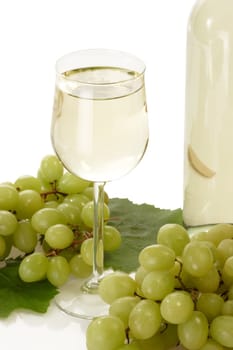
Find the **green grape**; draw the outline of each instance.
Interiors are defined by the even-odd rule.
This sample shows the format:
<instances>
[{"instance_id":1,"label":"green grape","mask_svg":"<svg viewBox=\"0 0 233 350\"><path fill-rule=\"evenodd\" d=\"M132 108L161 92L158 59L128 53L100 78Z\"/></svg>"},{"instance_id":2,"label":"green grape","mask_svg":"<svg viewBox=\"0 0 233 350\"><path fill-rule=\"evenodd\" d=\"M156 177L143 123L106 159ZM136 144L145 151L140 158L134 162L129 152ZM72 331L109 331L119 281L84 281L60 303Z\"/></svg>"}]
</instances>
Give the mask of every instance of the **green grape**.
<instances>
[{"instance_id":1,"label":"green grape","mask_svg":"<svg viewBox=\"0 0 233 350\"><path fill-rule=\"evenodd\" d=\"M207 319L203 313L199 311L193 311L192 315L191 316L187 321L180 324L178 324L178 336L181 343L184 347L190 350L198 350L203 346L204 346L207 341L208 337L208 323Z\"/></svg>"},{"instance_id":2,"label":"green grape","mask_svg":"<svg viewBox=\"0 0 233 350\"><path fill-rule=\"evenodd\" d=\"M48 263L47 276L48 281L53 285L57 287L64 285L67 281L69 277L70 273L70 268L69 264L65 258L61 256L55 256L51 258L50 258Z\"/></svg>"},{"instance_id":3,"label":"green grape","mask_svg":"<svg viewBox=\"0 0 233 350\"><path fill-rule=\"evenodd\" d=\"M204 293L199 296L199 297L196 304L196 309L204 314L210 323L216 316L220 315L224 302L223 298L219 295L214 293Z\"/></svg>"},{"instance_id":4,"label":"green grape","mask_svg":"<svg viewBox=\"0 0 233 350\"><path fill-rule=\"evenodd\" d=\"M4 239L5 243L5 251L1 257L0 258L2 260L9 256L13 245L13 235L11 235L2 237Z\"/></svg>"},{"instance_id":5,"label":"green grape","mask_svg":"<svg viewBox=\"0 0 233 350\"><path fill-rule=\"evenodd\" d=\"M109 313L110 315L118 317L124 323L125 329L128 328L129 324L129 315L132 310L136 304L140 301L140 298L136 296L126 296L117 299L113 301L109 308Z\"/></svg>"},{"instance_id":6,"label":"green grape","mask_svg":"<svg viewBox=\"0 0 233 350\"><path fill-rule=\"evenodd\" d=\"M140 350L167 350L169 349L166 345L164 341L164 339L161 333L159 331L151 337L147 339L141 339L137 340L138 345L139 343Z\"/></svg>"},{"instance_id":7,"label":"green grape","mask_svg":"<svg viewBox=\"0 0 233 350\"><path fill-rule=\"evenodd\" d=\"M64 224L66 223L66 219L62 213L55 208L43 208L34 213L31 219L31 222L34 229L39 233L44 234L50 226L57 224Z\"/></svg>"},{"instance_id":8,"label":"green grape","mask_svg":"<svg viewBox=\"0 0 233 350\"><path fill-rule=\"evenodd\" d=\"M145 277L148 273L149 271L144 268L143 266L139 266L136 271L135 276L135 280L139 286L140 285L141 285Z\"/></svg>"},{"instance_id":9,"label":"green grape","mask_svg":"<svg viewBox=\"0 0 233 350\"><path fill-rule=\"evenodd\" d=\"M74 194L83 192L83 190L89 186L90 182L72 174L68 172L67 172L62 175L58 182L58 190L65 193L70 194Z\"/></svg>"},{"instance_id":10,"label":"green grape","mask_svg":"<svg viewBox=\"0 0 233 350\"><path fill-rule=\"evenodd\" d=\"M213 264L213 266L204 276L200 277L193 277L193 281L192 279L195 288L196 288L201 292L205 293L209 293L217 291L218 288L220 283L220 276L215 266Z\"/></svg>"},{"instance_id":11,"label":"green grape","mask_svg":"<svg viewBox=\"0 0 233 350\"><path fill-rule=\"evenodd\" d=\"M15 182L14 185L18 191L27 190L27 189L34 190L39 193L41 189L41 184L38 178L35 177L30 175L22 175L24 176L20 176Z\"/></svg>"},{"instance_id":12,"label":"green grape","mask_svg":"<svg viewBox=\"0 0 233 350\"><path fill-rule=\"evenodd\" d=\"M223 239L219 244L217 247L217 251L219 252L221 261L223 265L227 259L232 256L233 256L233 239L229 239L229 238L227 239Z\"/></svg>"},{"instance_id":13,"label":"green grape","mask_svg":"<svg viewBox=\"0 0 233 350\"><path fill-rule=\"evenodd\" d=\"M207 232L205 239L206 240L213 242L215 246L218 246L220 242L224 239L231 238L233 238L233 225L224 223L220 224L217 224L210 228Z\"/></svg>"},{"instance_id":14,"label":"green grape","mask_svg":"<svg viewBox=\"0 0 233 350\"><path fill-rule=\"evenodd\" d=\"M138 302L132 310L129 316L129 326L132 336L137 339L147 339L153 336L159 329L162 321L159 304L151 300L142 300Z\"/></svg>"},{"instance_id":15,"label":"green grape","mask_svg":"<svg viewBox=\"0 0 233 350\"><path fill-rule=\"evenodd\" d=\"M207 342L199 349L202 350L224 350L222 346L218 343L212 339L210 338L211 339L207 339Z\"/></svg>"},{"instance_id":16,"label":"green grape","mask_svg":"<svg viewBox=\"0 0 233 350\"><path fill-rule=\"evenodd\" d=\"M152 271L147 274L143 280L141 287L142 292L145 297L149 299L156 300L161 300L168 294L172 292L175 286L175 279L172 273L168 271Z\"/></svg>"},{"instance_id":17,"label":"green grape","mask_svg":"<svg viewBox=\"0 0 233 350\"><path fill-rule=\"evenodd\" d=\"M37 252L32 254L25 257L21 262L19 268L19 275L23 282L34 282L39 281L46 278L47 268L48 270L48 260L44 254Z\"/></svg>"},{"instance_id":18,"label":"green grape","mask_svg":"<svg viewBox=\"0 0 233 350\"><path fill-rule=\"evenodd\" d=\"M195 233L191 234L190 239L192 241L194 240L207 241L206 236L207 238L207 231L199 231L197 232L193 232ZM208 240L208 241L212 243L212 242Z\"/></svg>"},{"instance_id":19,"label":"green grape","mask_svg":"<svg viewBox=\"0 0 233 350\"><path fill-rule=\"evenodd\" d=\"M79 278L85 278L91 275L92 271L92 267L84 262L83 258L82 258L81 254L76 254L70 259L69 264L70 262L70 267L72 274Z\"/></svg>"},{"instance_id":20,"label":"green grape","mask_svg":"<svg viewBox=\"0 0 233 350\"><path fill-rule=\"evenodd\" d=\"M89 239L84 240L82 244L81 245L80 253L81 253L82 258L86 264L92 266L93 264L93 255L94 243L93 238L89 238ZM103 264L103 247L101 243L102 242L99 242L99 246L97 248L97 264L98 266L102 266Z\"/></svg>"},{"instance_id":21,"label":"green grape","mask_svg":"<svg viewBox=\"0 0 233 350\"><path fill-rule=\"evenodd\" d=\"M80 194L71 194L67 195L64 199L64 203L72 204L73 205L79 209L81 211L85 204L89 202L90 201L89 198L82 193L78 193Z\"/></svg>"},{"instance_id":22,"label":"green grape","mask_svg":"<svg viewBox=\"0 0 233 350\"><path fill-rule=\"evenodd\" d=\"M34 213L43 208L43 202L41 197L39 193L34 190L24 190L20 192L19 193L19 198L18 203L16 209L16 215L19 220L21 220L31 218Z\"/></svg>"},{"instance_id":23,"label":"green grape","mask_svg":"<svg viewBox=\"0 0 233 350\"><path fill-rule=\"evenodd\" d=\"M114 227L109 225L105 225L104 228L104 250L107 251L112 251L118 249L120 246L122 241L120 232Z\"/></svg>"},{"instance_id":24,"label":"green grape","mask_svg":"<svg viewBox=\"0 0 233 350\"><path fill-rule=\"evenodd\" d=\"M3 258L6 251L6 243L4 237L0 236L0 258L1 260L2 256Z\"/></svg>"},{"instance_id":25,"label":"green grape","mask_svg":"<svg viewBox=\"0 0 233 350\"><path fill-rule=\"evenodd\" d=\"M182 256L183 266L184 270L185 270L191 275L196 277L200 277L206 275L209 270L213 267L213 263L214 261L212 252L210 247L205 242L199 241L192 241L185 246Z\"/></svg>"},{"instance_id":26,"label":"green grape","mask_svg":"<svg viewBox=\"0 0 233 350\"><path fill-rule=\"evenodd\" d=\"M15 210L16 207L18 203L19 195L18 191L16 189L13 185L7 184L2 183L1 185L0 183L0 210Z\"/></svg>"},{"instance_id":27,"label":"green grape","mask_svg":"<svg viewBox=\"0 0 233 350\"><path fill-rule=\"evenodd\" d=\"M99 294L102 299L107 303L110 304L115 300L121 297L128 296L133 296L135 292L136 288L136 284L135 280L125 273L116 271L106 276L100 281L99 288Z\"/></svg>"},{"instance_id":28,"label":"green grape","mask_svg":"<svg viewBox=\"0 0 233 350\"><path fill-rule=\"evenodd\" d=\"M44 202L44 208L57 208L59 204L56 200L51 200Z\"/></svg>"},{"instance_id":29,"label":"green grape","mask_svg":"<svg viewBox=\"0 0 233 350\"><path fill-rule=\"evenodd\" d=\"M129 344L125 344L117 348L116 350L141 350L141 346L140 348L139 345L136 343L131 343Z\"/></svg>"},{"instance_id":30,"label":"green grape","mask_svg":"<svg viewBox=\"0 0 233 350\"><path fill-rule=\"evenodd\" d=\"M227 274L229 276L233 277L233 256L229 256L231 257L228 257L225 261L223 268L223 272Z\"/></svg>"},{"instance_id":31,"label":"green grape","mask_svg":"<svg viewBox=\"0 0 233 350\"><path fill-rule=\"evenodd\" d=\"M166 349L170 349L177 346L176 345L179 343L179 340L177 332L177 325L171 324L167 324L164 330L161 330L161 336L164 342L165 348Z\"/></svg>"},{"instance_id":32,"label":"green grape","mask_svg":"<svg viewBox=\"0 0 233 350\"><path fill-rule=\"evenodd\" d=\"M13 235L13 240L14 246L23 252L28 253L32 253L35 248L37 244L37 234L35 230L33 228L30 222L30 221L25 220L18 223L18 226L16 230Z\"/></svg>"},{"instance_id":33,"label":"green grape","mask_svg":"<svg viewBox=\"0 0 233 350\"><path fill-rule=\"evenodd\" d=\"M229 315L233 316L233 300L228 300L224 302L222 306L221 313L223 315Z\"/></svg>"},{"instance_id":34,"label":"green grape","mask_svg":"<svg viewBox=\"0 0 233 350\"><path fill-rule=\"evenodd\" d=\"M175 252L176 256L181 256L184 248L190 241L190 238L188 233L186 229L182 226L178 224L164 224L159 230L157 234L157 243L165 245L169 247Z\"/></svg>"},{"instance_id":35,"label":"green grape","mask_svg":"<svg viewBox=\"0 0 233 350\"><path fill-rule=\"evenodd\" d=\"M167 270L172 268L174 264L175 260L175 252L170 248L166 246L159 244L152 244L154 245L145 246L147 247L143 248L139 254L139 262L143 267L149 271L156 270Z\"/></svg>"},{"instance_id":36,"label":"green grape","mask_svg":"<svg viewBox=\"0 0 233 350\"><path fill-rule=\"evenodd\" d=\"M86 333L86 340L87 350L115 350L120 346L124 345L125 339L125 332L124 325L120 319L110 315L98 317L92 320L88 326Z\"/></svg>"},{"instance_id":37,"label":"green grape","mask_svg":"<svg viewBox=\"0 0 233 350\"><path fill-rule=\"evenodd\" d=\"M160 311L161 309L161 314L165 321L166 321L172 324L181 324L187 321L191 316L193 312L194 308L194 303L189 293L185 291L175 291L165 296L165 297L161 302Z\"/></svg>"},{"instance_id":38,"label":"green grape","mask_svg":"<svg viewBox=\"0 0 233 350\"><path fill-rule=\"evenodd\" d=\"M74 237L73 231L67 226L63 224L55 224L57 225L50 226L45 233L45 240L49 245L51 248L56 249L64 249L70 246L73 241Z\"/></svg>"},{"instance_id":39,"label":"green grape","mask_svg":"<svg viewBox=\"0 0 233 350\"><path fill-rule=\"evenodd\" d=\"M92 201L94 198L94 194L93 187L89 186L90 187L85 188L82 193L84 193L82 194L86 196L90 199L87 201ZM104 190L104 201L108 206L109 200L109 199L108 195Z\"/></svg>"},{"instance_id":40,"label":"green grape","mask_svg":"<svg viewBox=\"0 0 233 350\"><path fill-rule=\"evenodd\" d=\"M57 181L62 177L63 173L63 166L59 159L54 155L47 155L41 160L40 167L40 175L44 181L48 182L48 183L52 182Z\"/></svg>"},{"instance_id":41,"label":"green grape","mask_svg":"<svg viewBox=\"0 0 233 350\"><path fill-rule=\"evenodd\" d=\"M94 205L93 201L89 201L91 202L86 203L81 212L81 218L85 225L92 228L94 225ZM104 203L103 211L104 221L106 221L109 219L110 215L110 211L108 206Z\"/></svg>"},{"instance_id":42,"label":"green grape","mask_svg":"<svg viewBox=\"0 0 233 350\"><path fill-rule=\"evenodd\" d=\"M74 205L66 203L63 202L57 206L57 210L58 210L66 217L67 223L73 225L77 225L81 223L81 213L79 208L74 206Z\"/></svg>"},{"instance_id":43,"label":"green grape","mask_svg":"<svg viewBox=\"0 0 233 350\"><path fill-rule=\"evenodd\" d=\"M233 348L233 316L227 315L221 315L219 316L218 316L211 322L210 327L210 334L213 339L220 344L225 347Z\"/></svg>"},{"instance_id":44,"label":"green grape","mask_svg":"<svg viewBox=\"0 0 233 350\"><path fill-rule=\"evenodd\" d=\"M10 212L6 210L0 210L0 235L7 236L13 234L13 233L16 229L18 225L18 223L16 217Z\"/></svg>"}]
</instances>

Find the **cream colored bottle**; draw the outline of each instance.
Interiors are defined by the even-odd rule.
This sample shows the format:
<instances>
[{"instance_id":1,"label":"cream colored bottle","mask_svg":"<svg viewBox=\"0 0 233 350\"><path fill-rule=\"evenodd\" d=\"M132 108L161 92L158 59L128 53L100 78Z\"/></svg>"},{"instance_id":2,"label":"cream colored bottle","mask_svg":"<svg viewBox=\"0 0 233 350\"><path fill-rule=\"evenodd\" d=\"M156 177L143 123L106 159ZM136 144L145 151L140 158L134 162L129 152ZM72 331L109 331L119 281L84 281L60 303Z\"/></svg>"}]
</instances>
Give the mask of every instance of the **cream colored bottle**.
<instances>
[{"instance_id":1,"label":"cream colored bottle","mask_svg":"<svg viewBox=\"0 0 233 350\"><path fill-rule=\"evenodd\" d=\"M195 5L189 18L187 38L186 106L185 129L184 164L184 196L183 211L184 221L187 226L197 226L218 223L233 223L233 0L199 0Z\"/></svg>"}]
</instances>

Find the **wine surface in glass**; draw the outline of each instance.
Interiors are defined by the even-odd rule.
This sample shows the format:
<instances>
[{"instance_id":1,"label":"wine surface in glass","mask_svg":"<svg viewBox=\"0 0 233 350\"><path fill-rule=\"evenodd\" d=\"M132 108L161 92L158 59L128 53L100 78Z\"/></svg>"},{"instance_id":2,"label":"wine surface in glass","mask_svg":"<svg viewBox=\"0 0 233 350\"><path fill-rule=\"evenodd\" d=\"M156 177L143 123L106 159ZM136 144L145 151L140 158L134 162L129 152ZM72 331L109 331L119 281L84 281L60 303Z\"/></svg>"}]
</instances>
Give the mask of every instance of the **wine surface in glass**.
<instances>
[{"instance_id":1,"label":"wine surface in glass","mask_svg":"<svg viewBox=\"0 0 233 350\"><path fill-rule=\"evenodd\" d=\"M143 76L136 72L114 67L90 67L65 72L58 76L56 84L55 100L52 125L53 132L52 137L53 146L66 168L80 177L91 181L102 182L110 181L124 176L138 164L145 152L148 140L148 127L146 101Z\"/></svg>"}]
</instances>

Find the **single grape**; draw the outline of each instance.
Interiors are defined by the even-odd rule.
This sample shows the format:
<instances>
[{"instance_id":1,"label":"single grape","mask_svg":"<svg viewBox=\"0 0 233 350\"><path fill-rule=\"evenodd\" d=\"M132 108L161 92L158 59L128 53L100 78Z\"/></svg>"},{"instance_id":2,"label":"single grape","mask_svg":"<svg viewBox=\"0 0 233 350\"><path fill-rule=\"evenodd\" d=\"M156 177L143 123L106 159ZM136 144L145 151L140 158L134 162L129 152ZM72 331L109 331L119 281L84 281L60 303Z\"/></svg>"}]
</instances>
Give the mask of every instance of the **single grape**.
<instances>
[{"instance_id":1,"label":"single grape","mask_svg":"<svg viewBox=\"0 0 233 350\"><path fill-rule=\"evenodd\" d=\"M50 200L45 202L44 203L44 208L57 208L59 204L59 202L55 200Z\"/></svg>"},{"instance_id":2,"label":"single grape","mask_svg":"<svg viewBox=\"0 0 233 350\"><path fill-rule=\"evenodd\" d=\"M193 312L190 318L186 321L180 324L178 324L178 336L181 343L184 347L190 350L198 350L207 343L209 329L208 328L208 323L207 319L203 313L199 311L193 311Z\"/></svg>"},{"instance_id":3,"label":"single grape","mask_svg":"<svg viewBox=\"0 0 233 350\"><path fill-rule=\"evenodd\" d=\"M74 194L83 192L84 189L89 186L90 182L72 174L68 172L65 172L61 177L58 182L58 190L65 193L70 194Z\"/></svg>"},{"instance_id":4,"label":"single grape","mask_svg":"<svg viewBox=\"0 0 233 350\"><path fill-rule=\"evenodd\" d=\"M93 265L93 247L94 243L93 238L89 238L89 239L84 240L81 246L80 252L83 260L84 260L85 263L91 266ZM97 248L97 261L96 261L98 266L102 266L103 264L103 247L100 241L99 244Z\"/></svg>"},{"instance_id":5,"label":"single grape","mask_svg":"<svg viewBox=\"0 0 233 350\"><path fill-rule=\"evenodd\" d=\"M176 256L181 256L184 248L190 241L190 237L186 229L182 226L178 224L166 224L161 227L160 228L157 234L157 243L165 245L169 247L175 252Z\"/></svg>"},{"instance_id":6,"label":"single grape","mask_svg":"<svg viewBox=\"0 0 233 350\"><path fill-rule=\"evenodd\" d=\"M86 204L90 201L89 198L82 193L78 193L80 194L71 194L67 195L64 199L64 203L72 204L72 205L76 207L81 211L85 204Z\"/></svg>"},{"instance_id":7,"label":"single grape","mask_svg":"<svg viewBox=\"0 0 233 350\"><path fill-rule=\"evenodd\" d=\"M172 273L168 271L152 271L147 274L143 280L141 287L142 292L145 297L152 300L158 300L156 301L162 300L165 296L173 291L175 286L175 279Z\"/></svg>"},{"instance_id":8,"label":"single grape","mask_svg":"<svg viewBox=\"0 0 233 350\"><path fill-rule=\"evenodd\" d=\"M11 252L11 250L13 246L13 235L11 235L2 237L4 239L5 243L5 251L1 257L0 258L2 260L9 256Z\"/></svg>"},{"instance_id":9,"label":"single grape","mask_svg":"<svg viewBox=\"0 0 233 350\"><path fill-rule=\"evenodd\" d=\"M136 305L132 310L129 316L129 326L132 336L137 339L147 339L153 336L159 329L162 321L159 304L151 300L142 300L136 304Z\"/></svg>"},{"instance_id":10,"label":"single grape","mask_svg":"<svg viewBox=\"0 0 233 350\"><path fill-rule=\"evenodd\" d=\"M207 293L211 293L217 291L218 287L219 289L220 281L220 276L216 267L216 266L213 265L213 266L204 276L200 277L193 277L193 279L192 279L194 287L198 289L200 292Z\"/></svg>"},{"instance_id":11,"label":"single grape","mask_svg":"<svg viewBox=\"0 0 233 350\"><path fill-rule=\"evenodd\" d=\"M4 237L0 236L0 258L1 260L2 256L3 258L6 251L6 243Z\"/></svg>"},{"instance_id":12,"label":"single grape","mask_svg":"<svg viewBox=\"0 0 233 350\"><path fill-rule=\"evenodd\" d=\"M65 203L63 202L57 206L57 210L58 210L66 217L67 223L73 225L77 225L81 223L81 212L79 208L71 204Z\"/></svg>"},{"instance_id":13,"label":"single grape","mask_svg":"<svg viewBox=\"0 0 233 350\"><path fill-rule=\"evenodd\" d=\"M223 304L222 306L221 313L223 315L229 315L233 316L233 300L226 300Z\"/></svg>"},{"instance_id":14,"label":"single grape","mask_svg":"<svg viewBox=\"0 0 233 350\"><path fill-rule=\"evenodd\" d=\"M55 208L43 208L38 211L32 216L31 221L33 228L39 233L44 234L50 226L57 224L64 224L66 223L66 219L62 213Z\"/></svg>"},{"instance_id":15,"label":"single grape","mask_svg":"<svg viewBox=\"0 0 233 350\"><path fill-rule=\"evenodd\" d=\"M170 347L166 347L166 345L164 341L164 339L160 331L159 331L151 337L147 339L139 339L135 341L139 344L140 350L168 350L169 348Z\"/></svg>"},{"instance_id":16,"label":"single grape","mask_svg":"<svg viewBox=\"0 0 233 350\"><path fill-rule=\"evenodd\" d=\"M120 232L114 227L109 225L105 225L104 228L104 250L107 251L112 251L118 249L120 246L122 241Z\"/></svg>"},{"instance_id":17,"label":"single grape","mask_svg":"<svg viewBox=\"0 0 233 350\"><path fill-rule=\"evenodd\" d=\"M154 245L145 246L147 247L143 248L139 254L139 262L145 269L149 271L156 270L168 270L172 268L174 264L175 260L175 252L170 248L166 246L159 244L152 244Z\"/></svg>"},{"instance_id":18,"label":"single grape","mask_svg":"<svg viewBox=\"0 0 233 350\"><path fill-rule=\"evenodd\" d=\"M140 298L136 296L126 296L117 299L113 301L109 308L109 314L113 316L115 316L121 319L124 324L125 328L126 329L129 325L129 317L130 313L134 307L140 300Z\"/></svg>"},{"instance_id":19,"label":"single grape","mask_svg":"<svg viewBox=\"0 0 233 350\"><path fill-rule=\"evenodd\" d=\"M33 252L37 244L37 234L35 230L33 228L30 221L26 220L25 220L18 223L18 226L13 235L13 238L14 246L23 252L28 253L29 253Z\"/></svg>"},{"instance_id":20,"label":"single grape","mask_svg":"<svg viewBox=\"0 0 233 350\"><path fill-rule=\"evenodd\" d=\"M135 276L135 280L139 286L140 285L141 285L145 277L148 273L149 271L144 268L143 266L139 266L136 271Z\"/></svg>"},{"instance_id":21,"label":"single grape","mask_svg":"<svg viewBox=\"0 0 233 350\"><path fill-rule=\"evenodd\" d=\"M223 268L223 272L227 274L228 276L233 277L233 254L232 256L228 257L225 262Z\"/></svg>"},{"instance_id":22,"label":"single grape","mask_svg":"<svg viewBox=\"0 0 233 350\"><path fill-rule=\"evenodd\" d=\"M24 176L20 176L15 182L14 185L18 191L26 190L31 189L29 190L34 190L39 193L40 193L41 188L41 184L38 178L35 177L30 175L22 175Z\"/></svg>"},{"instance_id":23,"label":"single grape","mask_svg":"<svg viewBox=\"0 0 233 350\"><path fill-rule=\"evenodd\" d=\"M233 238L233 225L224 223L220 223L222 224L217 224L211 227L207 232L205 239L206 240L213 242L216 247L218 246L220 242L224 239L231 238Z\"/></svg>"},{"instance_id":24,"label":"single grape","mask_svg":"<svg viewBox=\"0 0 233 350\"><path fill-rule=\"evenodd\" d=\"M0 183L0 210L15 210L16 206L17 206L19 197L19 193L18 192L14 186L6 183L2 183L1 185Z\"/></svg>"},{"instance_id":25,"label":"single grape","mask_svg":"<svg viewBox=\"0 0 233 350\"><path fill-rule=\"evenodd\" d=\"M171 324L166 324L165 328L160 331L162 339L163 339L165 347L165 349L168 349L175 348L179 342L179 340L177 332L177 325Z\"/></svg>"},{"instance_id":26,"label":"single grape","mask_svg":"<svg viewBox=\"0 0 233 350\"><path fill-rule=\"evenodd\" d=\"M193 312L194 308L194 303L189 293L185 291L175 291L171 293L165 296L165 297L161 302L160 308L162 317L164 318L164 320L172 324L181 324L187 321L191 316Z\"/></svg>"},{"instance_id":27,"label":"single grape","mask_svg":"<svg viewBox=\"0 0 233 350\"><path fill-rule=\"evenodd\" d=\"M57 181L62 177L63 173L63 166L59 159L54 155L46 155L41 161L39 171L40 169L40 175L44 181L48 182L48 183L52 182Z\"/></svg>"},{"instance_id":28,"label":"single grape","mask_svg":"<svg viewBox=\"0 0 233 350\"><path fill-rule=\"evenodd\" d=\"M57 225L50 226L45 233L45 240L49 245L51 248L56 249L64 249L71 245L73 241L74 237L73 231L67 226L63 224L55 224Z\"/></svg>"},{"instance_id":29,"label":"single grape","mask_svg":"<svg viewBox=\"0 0 233 350\"><path fill-rule=\"evenodd\" d=\"M93 201L89 201L91 202L86 203L81 212L81 216L82 220L86 226L91 227L95 226L94 225L94 205ZM106 221L109 219L110 215L110 211L108 206L104 203L103 211L104 221Z\"/></svg>"},{"instance_id":30,"label":"single grape","mask_svg":"<svg viewBox=\"0 0 233 350\"><path fill-rule=\"evenodd\" d=\"M229 239L229 238L227 239L223 239L219 244L217 247L217 251L219 252L221 261L223 265L227 259L232 256L233 256L233 239Z\"/></svg>"},{"instance_id":31,"label":"single grape","mask_svg":"<svg viewBox=\"0 0 233 350\"><path fill-rule=\"evenodd\" d=\"M183 266L184 270L185 270L191 275L197 277L201 277L207 274L207 273L213 266L214 261L212 252L210 247L205 242L199 241L192 241L185 246L182 256Z\"/></svg>"},{"instance_id":32,"label":"single grape","mask_svg":"<svg viewBox=\"0 0 233 350\"><path fill-rule=\"evenodd\" d=\"M13 232L17 229L18 223L16 217L10 212L6 210L0 210L0 235L7 236L13 234Z\"/></svg>"},{"instance_id":33,"label":"single grape","mask_svg":"<svg viewBox=\"0 0 233 350\"><path fill-rule=\"evenodd\" d=\"M222 315L218 316L211 322L210 327L210 334L213 339L224 347L233 348L233 316L227 315Z\"/></svg>"},{"instance_id":34,"label":"single grape","mask_svg":"<svg viewBox=\"0 0 233 350\"><path fill-rule=\"evenodd\" d=\"M37 252L32 254L25 257L21 262L19 266L19 275L23 282L35 282L46 278L46 276L48 265L48 260L44 254Z\"/></svg>"},{"instance_id":35,"label":"single grape","mask_svg":"<svg viewBox=\"0 0 233 350\"><path fill-rule=\"evenodd\" d=\"M87 329L86 334L86 340L87 350L115 350L120 346L124 345L125 339L125 331L123 322L119 318L109 315L103 316L93 319L90 323Z\"/></svg>"},{"instance_id":36,"label":"single grape","mask_svg":"<svg viewBox=\"0 0 233 350\"><path fill-rule=\"evenodd\" d=\"M99 294L104 301L109 304L110 304L115 300L121 297L128 296L133 296L135 292L136 288L136 284L135 280L125 273L116 271L106 276L100 281L99 288Z\"/></svg>"},{"instance_id":37,"label":"single grape","mask_svg":"<svg viewBox=\"0 0 233 350\"><path fill-rule=\"evenodd\" d=\"M82 258L81 254L76 254L69 260L71 271L76 277L81 278L85 278L91 275L92 271L92 267L84 262L83 258Z\"/></svg>"},{"instance_id":38,"label":"single grape","mask_svg":"<svg viewBox=\"0 0 233 350\"><path fill-rule=\"evenodd\" d=\"M223 298L219 295L214 293L202 293L199 297L196 304L196 308L197 310L202 312L207 318L210 323L216 316L217 316L221 314L221 312L224 302Z\"/></svg>"},{"instance_id":39,"label":"single grape","mask_svg":"<svg viewBox=\"0 0 233 350\"><path fill-rule=\"evenodd\" d=\"M29 190L24 190L19 192L19 198L18 203L16 209L16 215L19 220L21 220L31 218L34 213L43 208L43 202L41 197L39 193L34 190L27 189Z\"/></svg>"},{"instance_id":40,"label":"single grape","mask_svg":"<svg viewBox=\"0 0 233 350\"><path fill-rule=\"evenodd\" d=\"M208 340L207 338L207 342L199 349L202 350L224 350L222 346L218 343L212 339L210 337Z\"/></svg>"},{"instance_id":41,"label":"single grape","mask_svg":"<svg viewBox=\"0 0 233 350\"><path fill-rule=\"evenodd\" d=\"M50 258L48 263L47 276L48 281L53 285L57 287L64 285L67 281L69 277L70 273L70 268L69 264L65 258L61 256L55 256L51 258Z\"/></svg>"}]
</instances>

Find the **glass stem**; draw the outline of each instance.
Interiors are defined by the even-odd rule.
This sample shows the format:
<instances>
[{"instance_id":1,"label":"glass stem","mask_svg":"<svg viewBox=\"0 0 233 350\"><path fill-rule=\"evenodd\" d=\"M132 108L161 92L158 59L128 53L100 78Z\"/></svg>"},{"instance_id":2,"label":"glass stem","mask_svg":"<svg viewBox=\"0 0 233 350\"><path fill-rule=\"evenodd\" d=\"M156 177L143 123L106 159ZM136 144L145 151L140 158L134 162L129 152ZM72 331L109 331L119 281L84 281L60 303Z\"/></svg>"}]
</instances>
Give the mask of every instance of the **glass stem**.
<instances>
[{"instance_id":1,"label":"glass stem","mask_svg":"<svg viewBox=\"0 0 233 350\"><path fill-rule=\"evenodd\" d=\"M93 276L97 283L99 279L103 274L104 268L104 252L103 241L104 219L104 187L105 183L96 182L94 185L94 215L93 238Z\"/></svg>"}]
</instances>

